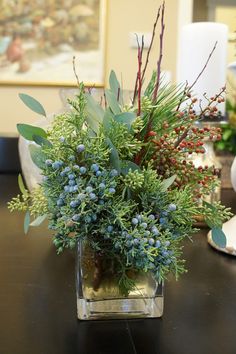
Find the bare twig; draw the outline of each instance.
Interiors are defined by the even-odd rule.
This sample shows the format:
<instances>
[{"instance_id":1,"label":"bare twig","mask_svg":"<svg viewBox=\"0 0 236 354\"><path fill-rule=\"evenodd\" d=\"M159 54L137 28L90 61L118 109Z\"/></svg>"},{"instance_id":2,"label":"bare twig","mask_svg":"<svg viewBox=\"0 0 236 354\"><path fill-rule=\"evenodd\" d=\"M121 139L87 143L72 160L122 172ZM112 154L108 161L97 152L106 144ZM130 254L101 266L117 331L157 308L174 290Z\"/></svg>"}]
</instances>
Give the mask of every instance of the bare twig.
<instances>
[{"instance_id":1,"label":"bare twig","mask_svg":"<svg viewBox=\"0 0 236 354\"><path fill-rule=\"evenodd\" d=\"M205 64L200 72L197 77L191 85L192 86L187 87L187 83L182 96L183 97L181 97L178 105L176 109L176 111L178 111L184 99L189 92L190 94L190 92L206 69L209 62L216 48L218 42L216 41L213 48L210 53Z\"/></svg>"},{"instance_id":2,"label":"bare twig","mask_svg":"<svg viewBox=\"0 0 236 354\"><path fill-rule=\"evenodd\" d=\"M142 75L141 79L143 83L143 81L145 76L145 74L149 60L149 58L152 47L155 36L155 32L158 21L160 16L160 12L161 6L160 6L157 13L156 19L154 23L153 28L151 40L147 53L146 59L143 71L142 70Z\"/></svg>"},{"instance_id":3,"label":"bare twig","mask_svg":"<svg viewBox=\"0 0 236 354\"><path fill-rule=\"evenodd\" d=\"M142 36L142 38L141 49L139 45L138 48L138 76L137 74L138 80L138 111L137 115L140 116L141 112L141 96L142 84L141 73L142 63L142 59L144 44L144 36Z\"/></svg>"},{"instance_id":4,"label":"bare twig","mask_svg":"<svg viewBox=\"0 0 236 354\"><path fill-rule=\"evenodd\" d=\"M73 56L73 71L77 81L77 85L80 86L80 84L78 76L76 71L75 62L75 56Z\"/></svg>"},{"instance_id":5,"label":"bare twig","mask_svg":"<svg viewBox=\"0 0 236 354\"><path fill-rule=\"evenodd\" d=\"M135 33L138 47L138 69L136 77L134 92L133 97L132 104L134 104L136 97L138 93L140 81L141 75L140 60L142 64L142 59L144 44L144 39L142 35L142 41L141 48L140 50L140 45L139 40L137 34L136 35Z\"/></svg>"},{"instance_id":6,"label":"bare twig","mask_svg":"<svg viewBox=\"0 0 236 354\"><path fill-rule=\"evenodd\" d=\"M215 99L210 100L209 104L203 109L197 119L199 120L204 117L205 113L208 111L210 106L221 96L224 91L225 93L226 87L223 87L220 91L214 98ZM177 148L182 141L187 137L189 131L192 126L192 124L189 124L189 125L183 133L174 144L174 148Z\"/></svg>"},{"instance_id":7,"label":"bare twig","mask_svg":"<svg viewBox=\"0 0 236 354\"><path fill-rule=\"evenodd\" d=\"M163 54L163 41L165 26L164 22L165 6L165 1L163 1L161 15L161 23L160 42L160 48L159 57L157 63L157 74L155 88L153 94L153 101L155 102L156 100L159 87L160 83L161 69L161 65Z\"/></svg>"},{"instance_id":8,"label":"bare twig","mask_svg":"<svg viewBox=\"0 0 236 354\"><path fill-rule=\"evenodd\" d=\"M188 89L188 92L192 91L191 90L195 85L205 70L215 50L218 42L216 41L212 50L210 53L206 62L200 73L198 75L196 79L195 80Z\"/></svg>"}]
</instances>

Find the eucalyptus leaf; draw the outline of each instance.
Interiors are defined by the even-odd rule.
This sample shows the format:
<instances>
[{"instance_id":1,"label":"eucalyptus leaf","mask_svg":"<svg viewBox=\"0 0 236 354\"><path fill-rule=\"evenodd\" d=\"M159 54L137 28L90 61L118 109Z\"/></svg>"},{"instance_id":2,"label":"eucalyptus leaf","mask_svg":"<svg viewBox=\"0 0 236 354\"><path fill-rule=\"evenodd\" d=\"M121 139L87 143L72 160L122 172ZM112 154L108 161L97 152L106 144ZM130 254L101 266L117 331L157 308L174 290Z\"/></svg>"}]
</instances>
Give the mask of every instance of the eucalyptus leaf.
<instances>
[{"instance_id":1,"label":"eucalyptus leaf","mask_svg":"<svg viewBox=\"0 0 236 354\"><path fill-rule=\"evenodd\" d=\"M20 135L24 137L26 139L30 141L31 141L35 140L33 138L34 135L40 136L46 138L47 136L47 134L42 128L26 124L17 124L17 129Z\"/></svg>"},{"instance_id":2,"label":"eucalyptus leaf","mask_svg":"<svg viewBox=\"0 0 236 354\"><path fill-rule=\"evenodd\" d=\"M138 165L131 161L126 160L122 160L121 163L121 173L124 175L128 175L126 174L130 171L129 170L133 171L137 170L139 171L141 170L139 166Z\"/></svg>"},{"instance_id":3,"label":"eucalyptus leaf","mask_svg":"<svg viewBox=\"0 0 236 354\"><path fill-rule=\"evenodd\" d=\"M19 96L20 98L26 106L36 113L37 113L46 117L46 113L43 107L40 102L37 101L37 100L30 96L26 94L20 93Z\"/></svg>"},{"instance_id":4,"label":"eucalyptus leaf","mask_svg":"<svg viewBox=\"0 0 236 354\"><path fill-rule=\"evenodd\" d=\"M27 209L26 215L25 213L24 224L24 232L26 235L29 229L30 223L30 213Z\"/></svg>"},{"instance_id":5,"label":"eucalyptus leaf","mask_svg":"<svg viewBox=\"0 0 236 354\"><path fill-rule=\"evenodd\" d=\"M41 146L53 147L52 146L52 145L50 141L43 137L38 135L33 135L33 141L37 144Z\"/></svg>"},{"instance_id":6,"label":"eucalyptus leaf","mask_svg":"<svg viewBox=\"0 0 236 354\"><path fill-rule=\"evenodd\" d=\"M131 126L134 121L136 118L136 114L133 112L123 112L123 113L116 115L115 115L114 119L118 122L122 124L128 125L127 126L130 130L131 128Z\"/></svg>"},{"instance_id":7,"label":"eucalyptus leaf","mask_svg":"<svg viewBox=\"0 0 236 354\"><path fill-rule=\"evenodd\" d=\"M175 180L177 176L175 173L174 175L164 180L163 179L162 186L162 191L165 191L163 192L167 191L168 188L172 185Z\"/></svg>"},{"instance_id":8,"label":"eucalyptus leaf","mask_svg":"<svg viewBox=\"0 0 236 354\"><path fill-rule=\"evenodd\" d=\"M103 122L103 126L105 130L106 131L108 132L112 127L113 116L111 112L108 110L107 109L104 115Z\"/></svg>"},{"instance_id":9,"label":"eucalyptus leaf","mask_svg":"<svg viewBox=\"0 0 236 354\"><path fill-rule=\"evenodd\" d=\"M29 145L29 150L31 157L31 158L35 165L41 169L43 169L45 167L46 155L42 152L42 148L38 146L36 146L32 144Z\"/></svg>"},{"instance_id":10,"label":"eucalyptus leaf","mask_svg":"<svg viewBox=\"0 0 236 354\"><path fill-rule=\"evenodd\" d=\"M43 214L45 215L41 215L37 217L34 221L30 223L30 226L36 227L40 225L47 217L47 214Z\"/></svg>"},{"instance_id":11,"label":"eucalyptus leaf","mask_svg":"<svg viewBox=\"0 0 236 354\"><path fill-rule=\"evenodd\" d=\"M104 114L104 110L102 108L99 104L99 103L95 101L91 94L85 93L86 103L86 114L87 112L86 120L90 128L96 132L98 131L99 127L99 126L103 121Z\"/></svg>"},{"instance_id":12,"label":"eucalyptus leaf","mask_svg":"<svg viewBox=\"0 0 236 354\"><path fill-rule=\"evenodd\" d=\"M26 188L25 188L23 180L21 174L19 174L18 177L18 182L19 188L21 192L23 195L27 196L28 193L27 192Z\"/></svg>"},{"instance_id":13,"label":"eucalyptus leaf","mask_svg":"<svg viewBox=\"0 0 236 354\"><path fill-rule=\"evenodd\" d=\"M110 162L111 166L117 170L120 174L121 169L121 165L118 152L116 148L113 144L109 138L106 138L106 141L110 149Z\"/></svg>"},{"instance_id":14,"label":"eucalyptus leaf","mask_svg":"<svg viewBox=\"0 0 236 354\"><path fill-rule=\"evenodd\" d=\"M109 107L114 114L116 115L121 113L121 109L117 100L117 98L114 93L110 90L105 90L106 99Z\"/></svg>"},{"instance_id":15,"label":"eucalyptus leaf","mask_svg":"<svg viewBox=\"0 0 236 354\"><path fill-rule=\"evenodd\" d=\"M116 75L114 71L115 70L112 70L109 77L109 82L110 88L113 93L116 97L117 98L118 98L118 94L120 98L122 96L121 87Z\"/></svg>"},{"instance_id":16,"label":"eucalyptus leaf","mask_svg":"<svg viewBox=\"0 0 236 354\"><path fill-rule=\"evenodd\" d=\"M212 239L214 243L218 246L222 248L225 248L226 246L226 237L222 229L220 228L214 227L211 232L212 234Z\"/></svg>"}]
</instances>

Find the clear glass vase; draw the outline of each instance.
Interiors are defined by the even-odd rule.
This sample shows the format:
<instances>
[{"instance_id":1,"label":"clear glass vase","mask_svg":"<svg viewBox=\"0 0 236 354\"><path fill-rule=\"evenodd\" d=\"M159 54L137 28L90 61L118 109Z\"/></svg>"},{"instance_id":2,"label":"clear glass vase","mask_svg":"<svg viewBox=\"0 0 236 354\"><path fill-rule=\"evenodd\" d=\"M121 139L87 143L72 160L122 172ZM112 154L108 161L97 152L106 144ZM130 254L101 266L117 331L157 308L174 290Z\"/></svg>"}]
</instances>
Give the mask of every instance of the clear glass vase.
<instances>
[{"instance_id":1,"label":"clear glass vase","mask_svg":"<svg viewBox=\"0 0 236 354\"><path fill-rule=\"evenodd\" d=\"M118 279L111 269L112 264L111 260L106 260L105 255L99 258L97 254L89 248L87 244L79 241L77 251L76 274L77 304L77 309L78 319L83 320L113 319L146 318L154 318L161 317L163 313L163 284L158 284L151 273L147 273L134 271L130 271L129 276L134 281L135 285L134 289L130 291L128 295L122 294L118 284ZM102 262L103 266L101 267Z\"/></svg>"}]
</instances>

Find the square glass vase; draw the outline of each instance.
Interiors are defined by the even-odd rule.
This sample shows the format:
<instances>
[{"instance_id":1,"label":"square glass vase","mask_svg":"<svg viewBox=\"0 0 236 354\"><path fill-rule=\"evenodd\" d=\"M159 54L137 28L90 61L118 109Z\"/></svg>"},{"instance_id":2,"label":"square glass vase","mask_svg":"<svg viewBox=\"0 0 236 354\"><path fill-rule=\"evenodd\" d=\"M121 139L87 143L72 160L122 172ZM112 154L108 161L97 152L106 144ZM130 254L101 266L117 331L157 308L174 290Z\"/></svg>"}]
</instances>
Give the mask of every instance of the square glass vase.
<instances>
[{"instance_id":1,"label":"square glass vase","mask_svg":"<svg viewBox=\"0 0 236 354\"><path fill-rule=\"evenodd\" d=\"M77 249L76 272L77 311L78 320L121 319L144 318L157 318L162 316L163 310L164 297L163 292L164 288L163 283L158 284L150 272L145 273L131 270L129 275L135 283L135 287L126 295L122 295L118 285L118 280L114 273L109 270L109 261L105 261L105 267L101 267L102 261L104 265L104 256L100 258L88 247L83 242L79 242Z\"/></svg>"}]
</instances>

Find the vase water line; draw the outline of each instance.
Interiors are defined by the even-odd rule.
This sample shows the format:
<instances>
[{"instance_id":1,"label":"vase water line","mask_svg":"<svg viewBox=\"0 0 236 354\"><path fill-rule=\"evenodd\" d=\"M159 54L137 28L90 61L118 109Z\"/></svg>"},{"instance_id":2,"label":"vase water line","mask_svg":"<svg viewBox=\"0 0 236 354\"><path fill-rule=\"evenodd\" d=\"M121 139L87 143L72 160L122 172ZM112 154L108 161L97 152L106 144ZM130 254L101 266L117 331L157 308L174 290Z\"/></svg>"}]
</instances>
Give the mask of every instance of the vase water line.
<instances>
[{"instance_id":1,"label":"vase water line","mask_svg":"<svg viewBox=\"0 0 236 354\"><path fill-rule=\"evenodd\" d=\"M115 319L144 318L154 318L161 317L163 313L164 296L163 292L164 288L163 283L158 284L150 272L133 272L132 276L135 281L135 288L130 291L126 296L120 292L117 279L109 270L105 275L99 276L94 261L94 252L86 252L83 243L79 241L77 251L76 274L77 308L78 319L83 320ZM96 276L101 278L96 280Z\"/></svg>"}]
</instances>

